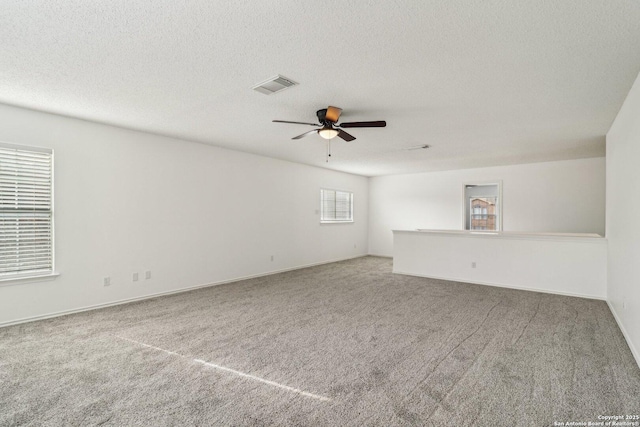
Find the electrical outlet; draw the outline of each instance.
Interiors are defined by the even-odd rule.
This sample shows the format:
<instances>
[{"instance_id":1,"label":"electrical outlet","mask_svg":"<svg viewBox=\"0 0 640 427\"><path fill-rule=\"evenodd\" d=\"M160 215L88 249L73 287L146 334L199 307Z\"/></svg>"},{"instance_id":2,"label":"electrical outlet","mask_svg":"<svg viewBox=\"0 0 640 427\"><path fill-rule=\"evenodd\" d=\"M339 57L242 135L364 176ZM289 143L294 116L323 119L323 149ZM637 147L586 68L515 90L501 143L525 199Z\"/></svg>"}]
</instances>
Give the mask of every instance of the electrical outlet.
<instances>
[{"instance_id":1,"label":"electrical outlet","mask_svg":"<svg viewBox=\"0 0 640 427\"><path fill-rule=\"evenodd\" d=\"M145 280L147 280L151 278L151 271L146 271L145 274Z\"/></svg>"},{"instance_id":2,"label":"electrical outlet","mask_svg":"<svg viewBox=\"0 0 640 427\"><path fill-rule=\"evenodd\" d=\"M357 247L357 244L354 244L354 249L358 248Z\"/></svg>"},{"instance_id":3,"label":"electrical outlet","mask_svg":"<svg viewBox=\"0 0 640 427\"><path fill-rule=\"evenodd\" d=\"M133 273L132 278L133 281L138 281L139 277L138 273L136 272L137 273Z\"/></svg>"},{"instance_id":4,"label":"electrical outlet","mask_svg":"<svg viewBox=\"0 0 640 427\"><path fill-rule=\"evenodd\" d=\"M109 286L111 285L111 281L110 277L104 277L103 280L103 286Z\"/></svg>"},{"instance_id":5,"label":"electrical outlet","mask_svg":"<svg viewBox=\"0 0 640 427\"><path fill-rule=\"evenodd\" d=\"M271 255L270 259L272 263L274 260L274 255Z\"/></svg>"},{"instance_id":6,"label":"electrical outlet","mask_svg":"<svg viewBox=\"0 0 640 427\"><path fill-rule=\"evenodd\" d=\"M476 262L472 262L471 264L471 268L476 268Z\"/></svg>"}]
</instances>

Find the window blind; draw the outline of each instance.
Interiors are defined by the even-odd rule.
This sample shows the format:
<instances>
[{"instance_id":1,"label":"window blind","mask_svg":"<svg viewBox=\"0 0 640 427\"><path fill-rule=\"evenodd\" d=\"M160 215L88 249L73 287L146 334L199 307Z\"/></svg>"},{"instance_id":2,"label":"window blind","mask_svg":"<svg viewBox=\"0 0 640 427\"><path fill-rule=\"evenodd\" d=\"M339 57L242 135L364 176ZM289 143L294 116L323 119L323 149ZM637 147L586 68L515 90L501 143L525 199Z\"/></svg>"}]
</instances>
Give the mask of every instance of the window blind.
<instances>
[{"instance_id":1,"label":"window blind","mask_svg":"<svg viewBox=\"0 0 640 427\"><path fill-rule=\"evenodd\" d=\"M353 193L344 191L321 189L321 221L326 222L348 222L353 221Z\"/></svg>"},{"instance_id":2,"label":"window blind","mask_svg":"<svg viewBox=\"0 0 640 427\"><path fill-rule=\"evenodd\" d=\"M52 187L52 159L53 155L51 150L23 147L4 144L0 144L0 279L44 274L53 272Z\"/></svg>"}]
</instances>

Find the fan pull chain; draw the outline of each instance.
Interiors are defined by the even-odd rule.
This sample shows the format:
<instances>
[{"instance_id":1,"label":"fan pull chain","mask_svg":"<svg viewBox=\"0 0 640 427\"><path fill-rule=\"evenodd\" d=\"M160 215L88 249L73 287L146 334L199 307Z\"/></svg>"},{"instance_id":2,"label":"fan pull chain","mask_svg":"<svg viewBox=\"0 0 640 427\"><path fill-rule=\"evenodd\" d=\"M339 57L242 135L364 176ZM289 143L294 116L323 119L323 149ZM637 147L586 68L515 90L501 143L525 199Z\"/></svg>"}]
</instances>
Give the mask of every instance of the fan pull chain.
<instances>
[{"instance_id":1,"label":"fan pull chain","mask_svg":"<svg viewBox=\"0 0 640 427\"><path fill-rule=\"evenodd\" d=\"M328 163L331 156L331 150L330 146L331 142L331 139L327 140L327 153L326 162Z\"/></svg>"}]
</instances>

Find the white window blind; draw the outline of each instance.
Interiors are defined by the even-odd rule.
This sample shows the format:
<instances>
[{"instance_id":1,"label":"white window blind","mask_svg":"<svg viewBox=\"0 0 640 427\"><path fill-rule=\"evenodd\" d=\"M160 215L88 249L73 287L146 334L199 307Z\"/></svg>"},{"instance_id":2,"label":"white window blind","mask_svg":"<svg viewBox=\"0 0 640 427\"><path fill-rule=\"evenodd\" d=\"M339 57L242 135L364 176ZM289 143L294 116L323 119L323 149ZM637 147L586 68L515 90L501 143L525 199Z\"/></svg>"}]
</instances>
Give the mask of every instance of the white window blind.
<instances>
[{"instance_id":1,"label":"white window blind","mask_svg":"<svg viewBox=\"0 0 640 427\"><path fill-rule=\"evenodd\" d=\"M353 222L353 193L344 191L321 189L321 222Z\"/></svg>"},{"instance_id":2,"label":"white window blind","mask_svg":"<svg viewBox=\"0 0 640 427\"><path fill-rule=\"evenodd\" d=\"M51 150L0 144L0 279L7 279L53 273L52 184L52 162L53 154Z\"/></svg>"}]
</instances>

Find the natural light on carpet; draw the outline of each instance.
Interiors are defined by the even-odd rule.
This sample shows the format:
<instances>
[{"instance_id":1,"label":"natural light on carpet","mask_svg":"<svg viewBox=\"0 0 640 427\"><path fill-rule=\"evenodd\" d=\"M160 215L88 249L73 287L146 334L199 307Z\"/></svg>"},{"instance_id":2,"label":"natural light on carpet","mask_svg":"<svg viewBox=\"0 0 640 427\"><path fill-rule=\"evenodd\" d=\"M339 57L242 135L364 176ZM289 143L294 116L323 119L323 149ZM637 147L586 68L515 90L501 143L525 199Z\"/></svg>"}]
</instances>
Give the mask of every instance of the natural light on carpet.
<instances>
[{"instance_id":1,"label":"natural light on carpet","mask_svg":"<svg viewBox=\"0 0 640 427\"><path fill-rule=\"evenodd\" d=\"M124 337L114 336L119 339L131 342L141 346L166 353L175 356L187 359L199 364L225 372L234 374L240 377L256 381L275 387L281 388L281 389L299 394L303 396L312 398L323 401L330 401L331 399L326 397L307 392L299 389L268 380L249 374L226 367L198 359L191 359L188 357L181 354L157 347Z\"/></svg>"}]
</instances>

